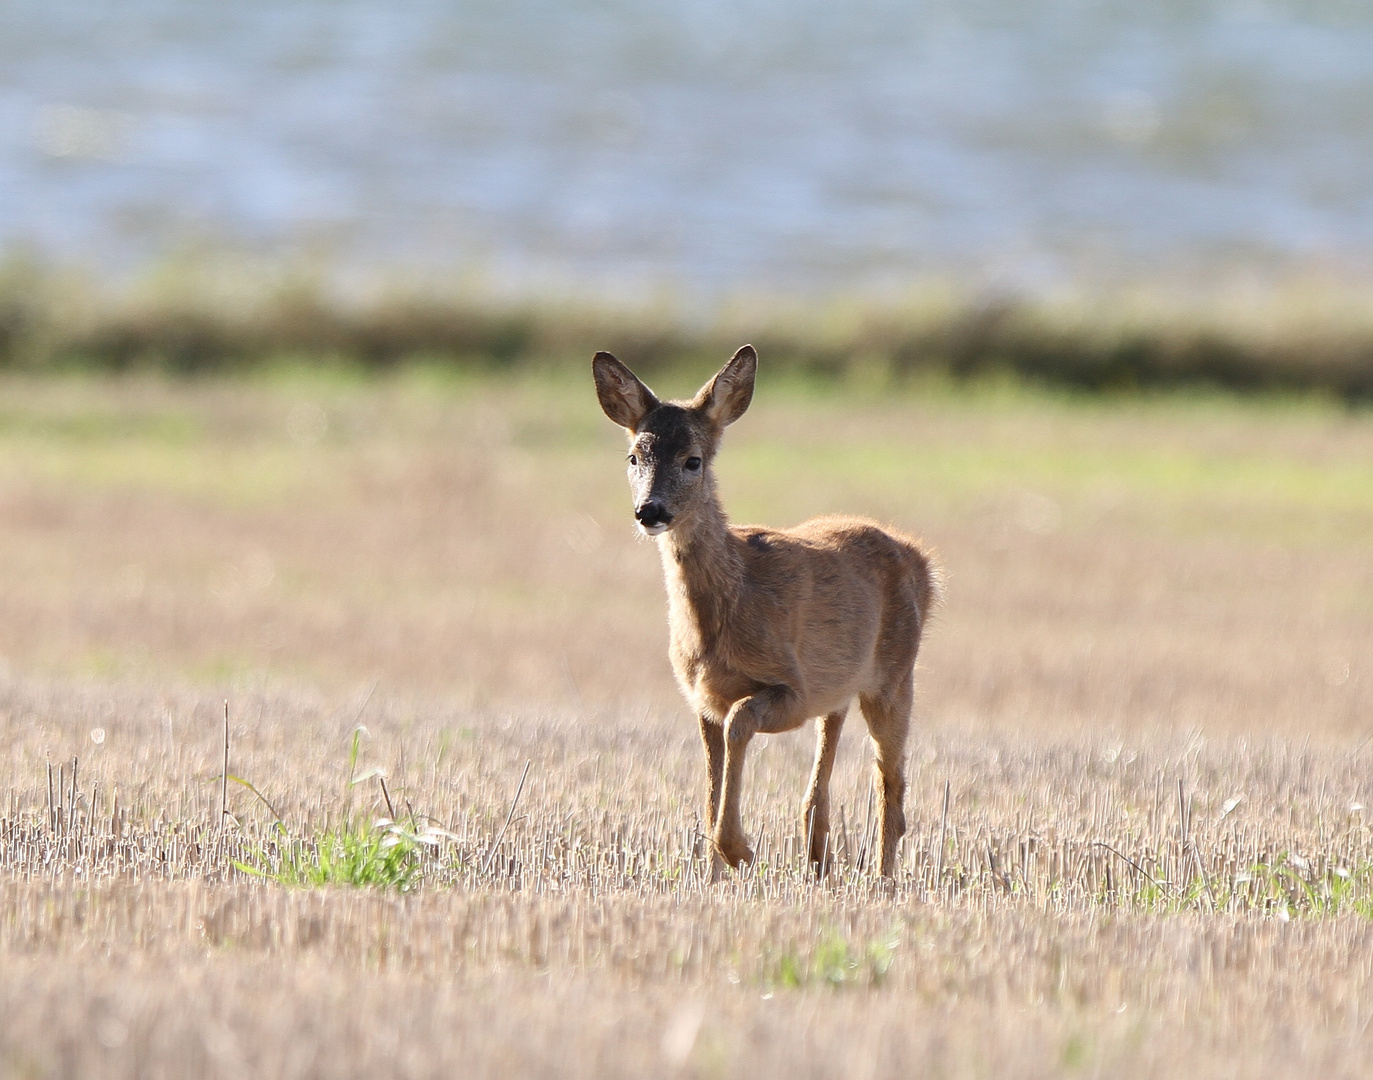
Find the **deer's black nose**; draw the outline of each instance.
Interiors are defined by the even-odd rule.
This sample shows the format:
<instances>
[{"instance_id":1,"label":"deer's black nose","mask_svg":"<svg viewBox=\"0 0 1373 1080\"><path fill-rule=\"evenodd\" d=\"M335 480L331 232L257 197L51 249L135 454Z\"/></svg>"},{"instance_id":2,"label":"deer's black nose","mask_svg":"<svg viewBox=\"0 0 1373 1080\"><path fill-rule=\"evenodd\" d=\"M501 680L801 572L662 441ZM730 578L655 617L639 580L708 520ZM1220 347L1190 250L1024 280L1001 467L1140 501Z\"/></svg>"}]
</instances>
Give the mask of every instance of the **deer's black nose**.
<instances>
[{"instance_id":1,"label":"deer's black nose","mask_svg":"<svg viewBox=\"0 0 1373 1080\"><path fill-rule=\"evenodd\" d=\"M671 522L672 515L668 513L662 503L658 500L650 499L644 503L635 510L635 518L643 526L652 527L656 525L665 525Z\"/></svg>"}]
</instances>

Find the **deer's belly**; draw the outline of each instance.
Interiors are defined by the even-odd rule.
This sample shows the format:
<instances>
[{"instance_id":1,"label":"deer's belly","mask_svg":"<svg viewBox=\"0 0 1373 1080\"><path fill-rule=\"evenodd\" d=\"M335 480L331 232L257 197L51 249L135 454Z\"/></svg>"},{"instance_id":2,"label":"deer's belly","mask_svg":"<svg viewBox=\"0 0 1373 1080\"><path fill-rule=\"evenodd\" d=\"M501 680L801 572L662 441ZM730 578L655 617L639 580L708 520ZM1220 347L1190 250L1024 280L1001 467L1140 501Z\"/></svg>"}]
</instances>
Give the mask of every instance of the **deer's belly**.
<instances>
[{"instance_id":1,"label":"deer's belly","mask_svg":"<svg viewBox=\"0 0 1373 1080\"><path fill-rule=\"evenodd\" d=\"M684 676L679 672L679 681L687 699L696 711L718 721L723 721L735 703L768 687L781 684L778 680L764 681L733 672L715 672ZM826 715L846 708L858 691L856 684L819 688L820 693L812 693L801 699L800 708L806 717Z\"/></svg>"}]
</instances>

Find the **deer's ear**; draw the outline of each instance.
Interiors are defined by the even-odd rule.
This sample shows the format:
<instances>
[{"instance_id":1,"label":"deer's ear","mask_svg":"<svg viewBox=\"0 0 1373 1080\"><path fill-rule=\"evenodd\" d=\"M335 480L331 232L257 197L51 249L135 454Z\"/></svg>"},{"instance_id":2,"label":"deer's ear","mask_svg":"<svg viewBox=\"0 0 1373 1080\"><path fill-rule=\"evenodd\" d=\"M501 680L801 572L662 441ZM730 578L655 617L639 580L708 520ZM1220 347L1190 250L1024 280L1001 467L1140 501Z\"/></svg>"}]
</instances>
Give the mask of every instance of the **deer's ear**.
<instances>
[{"instance_id":1,"label":"deer's ear","mask_svg":"<svg viewBox=\"0 0 1373 1080\"><path fill-rule=\"evenodd\" d=\"M752 398L757 368L757 354L752 345L744 345L698 394L692 404L701 411L715 427L722 428L734 422L747 410Z\"/></svg>"},{"instance_id":2,"label":"deer's ear","mask_svg":"<svg viewBox=\"0 0 1373 1080\"><path fill-rule=\"evenodd\" d=\"M607 416L616 423L632 432L637 431L643 419L660 404L654 393L622 363L608 352L598 352L593 359L593 374L600 403Z\"/></svg>"}]
</instances>

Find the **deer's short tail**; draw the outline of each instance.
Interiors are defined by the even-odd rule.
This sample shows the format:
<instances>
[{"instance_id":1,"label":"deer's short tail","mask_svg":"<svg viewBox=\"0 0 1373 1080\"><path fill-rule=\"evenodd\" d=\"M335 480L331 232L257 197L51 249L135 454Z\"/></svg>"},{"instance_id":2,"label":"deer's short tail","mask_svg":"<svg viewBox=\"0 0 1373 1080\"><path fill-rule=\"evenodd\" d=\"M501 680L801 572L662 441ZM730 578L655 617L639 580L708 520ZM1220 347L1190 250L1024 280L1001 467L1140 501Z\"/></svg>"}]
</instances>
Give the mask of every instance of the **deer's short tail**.
<instances>
[{"instance_id":1,"label":"deer's short tail","mask_svg":"<svg viewBox=\"0 0 1373 1080\"><path fill-rule=\"evenodd\" d=\"M944 581L942 570L931 553L919 544L911 543L906 546L908 569L916 590L921 629L925 627L934 608L942 602Z\"/></svg>"}]
</instances>

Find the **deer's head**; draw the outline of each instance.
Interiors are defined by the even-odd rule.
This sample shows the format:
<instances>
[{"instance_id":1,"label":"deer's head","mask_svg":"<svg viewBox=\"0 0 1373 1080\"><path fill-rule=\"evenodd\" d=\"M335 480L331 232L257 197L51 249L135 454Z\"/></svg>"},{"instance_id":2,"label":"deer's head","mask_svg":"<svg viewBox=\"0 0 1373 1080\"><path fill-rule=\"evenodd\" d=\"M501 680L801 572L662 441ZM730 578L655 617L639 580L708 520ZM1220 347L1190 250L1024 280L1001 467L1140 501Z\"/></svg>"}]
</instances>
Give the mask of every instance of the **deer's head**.
<instances>
[{"instance_id":1,"label":"deer's head","mask_svg":"<svg viewBox=\"0 0 1373 1080\"><path fill-rule=\"evenodd\" d=\"M690 519L698 508L714 498L711 466L725 427L739 418L751 403L758 359L752 345L745 345L690 401L663 402L623 364L607 352L596 353L592 366L599 400L607 416L626 430L629 438L628 472L636 520L645 535L656 536Z\"/></svg>"}]
</instances>

